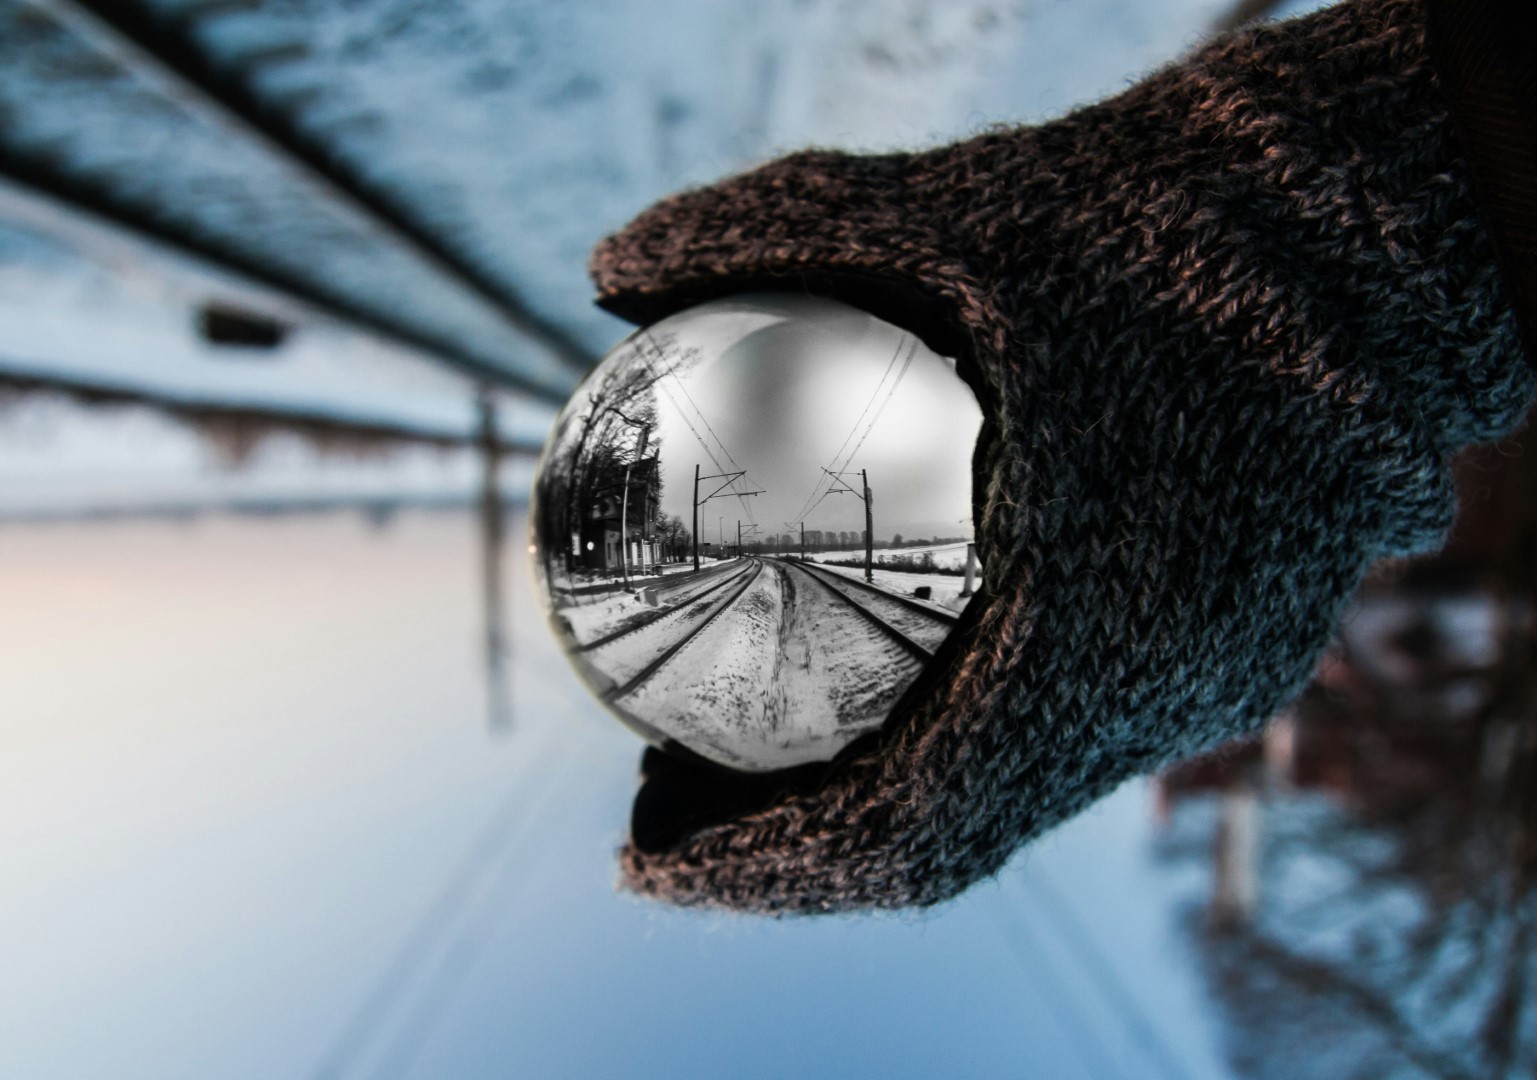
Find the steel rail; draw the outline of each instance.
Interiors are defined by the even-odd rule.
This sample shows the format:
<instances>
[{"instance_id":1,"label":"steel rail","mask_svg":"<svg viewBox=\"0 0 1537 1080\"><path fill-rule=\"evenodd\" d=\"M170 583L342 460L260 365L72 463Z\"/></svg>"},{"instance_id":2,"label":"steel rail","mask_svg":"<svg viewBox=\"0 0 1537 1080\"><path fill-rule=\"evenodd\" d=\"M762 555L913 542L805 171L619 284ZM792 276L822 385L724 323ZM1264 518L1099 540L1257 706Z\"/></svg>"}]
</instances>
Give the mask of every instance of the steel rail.
<instances>
[{"instance_id":1,"label":"steel rail","mask_svg":"<svg viewBox=\"0 0 1537 1080\"><path fill-rule=\"evenodd\" d=\"M543 444L497 437L488 444L483 433L472 430L457 434L406 423L339 417L322 409L276 403L236 404L212 398L173 396L71 376L61 376L42 372L39 364L26 371L0 366L0 392L34 393L53 392L90 405L137 405L150 407L182 420L208 420L258 425L319 434L344 433L368 439L416 443L444 447L478 445L504 456L538 457Z\"/></svg>"},{"instance_id":2,"label":"steel rail","mask_svg":"<svg viewBox=\"0 0 1537 1080\"><path fill-rule=\"evenodd\" d=\"M603 647L613 642L645 629L669 617L679 613L696 602L739 579L741 575L748 572L747 568L738 569L734 568L720 581L699 592L685 598L675 606L659 612L631 626L617 630L590 642L579 644L576 651L581 652L589 652Z\"/></svg>"},{"instance_id":3,"label":"steel rail","mask_svg":"<svg viewBox=\"0 0 1537 1080\"><path fill-rule=\"evenodd\" d=\"M289 117L211 61L182 28L200 13L193 4L175 19L157 17L133 0L25 0L88 30L123 54L131 54L157 66L157 81L178 91L177 98L195 98L230 123L361 214L401 246L408 247L424 263L489 304L512 329L542 347L576 375L586 375L599 358L564 327L535 311L514 288L481 270L415 219L407 206L363 180L318 138L306 134Z\"/></svg>"},{"instance_id":4,"label":"steel rail","mask_svg":"<svg viewBox=\"0 0 1537 1080\"><path fill-rule=\"evenodd\" d=\"M17 158L0 141L0 178L27 198L49 206L54 212L74 215L90 227L125 234L135 242L166 250L178 257L220 273L229 274L274 293L286 302L318 313L430 357L484 381L522 392L540 401L560 407L567 401L565 393L478 358L455 344L438 339L403 322L381 316L342 297L321 294L304 283L249 258L166 223L147 223L128 207L67 172L36 161Z\"/></svg>"},{"instance_id":5,"label":"steel rail","mask_svg":"<svg viewBox=\"0 0 1537 1080\"><path fill-rule=\"evenodd\" d=\"M628 695L650 678L688 644L698 639L699 635L723 613L727 610L755 583L762 572L764 565L761 560L753 559L756 569L738 589L688 634L671 646L627 682L609 691L606 695L608 700L615 701Z\"/></svg>"},{"instance_id":6,"label":"steel rail","mask_svg":"<svg viewBox=\"0 0 1537 1080\"><path fill-rule=\"evenodd\" d=\"M950 626L957 625L959 616L926 605L919 601L890 592L859 579L840 574L814 563L797 561L796 565L819 572L839 581L844 582L866 591Z\"/></svg>"},{"instance_id":7,"label":"steel rail","mask_svg":"<svg viewBox=\"0 0 1537 1080\"><path fill-rule=\"evenodd\" d=\"M859 603L819 575L808 571L805 566L797 562L788 562L783 565L799 570L860 615L925 664L932 659L934 652L914 640Z\"/></svg>"}]
</instances>

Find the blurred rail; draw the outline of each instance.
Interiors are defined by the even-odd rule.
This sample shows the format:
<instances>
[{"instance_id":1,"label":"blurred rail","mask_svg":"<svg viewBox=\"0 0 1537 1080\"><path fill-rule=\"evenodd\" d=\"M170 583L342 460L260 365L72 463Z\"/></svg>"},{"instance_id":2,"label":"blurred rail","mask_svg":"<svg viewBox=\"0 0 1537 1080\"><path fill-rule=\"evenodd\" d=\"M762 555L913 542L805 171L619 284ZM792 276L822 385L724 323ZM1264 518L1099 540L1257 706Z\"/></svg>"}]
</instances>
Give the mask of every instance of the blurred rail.
<instances>
[{"instance_id":1,"label":"blurred rail","mask_svg":"<svg viewBox=\"0 0 1537 1080\"><path fill-rule=\"evenodd\" d=\"M282 63L281 49L243 59L238 76L220 69L191 42L184 29L202 12L228 11L227 0L191 6L175 21L160 20L124 0L7 0L1 7L0 61L13 69L0 104L15 120L0 130L0 176L238 274L498 384L558 405L596 357L561 326L533 312L511 284L492 279L415 221L403 205L360 181L320 140L301 133L288 116L253 95L244 81L263 64ZM92 125L71 129L64 96L99 109ZM160 156L133 137L144 130L173 145ZM122 92L130 79L138 98L126 101ZM47 101L52 87L69 93ZM169 116L166 103L185 115Z\"/></svg>"}]
</instances>

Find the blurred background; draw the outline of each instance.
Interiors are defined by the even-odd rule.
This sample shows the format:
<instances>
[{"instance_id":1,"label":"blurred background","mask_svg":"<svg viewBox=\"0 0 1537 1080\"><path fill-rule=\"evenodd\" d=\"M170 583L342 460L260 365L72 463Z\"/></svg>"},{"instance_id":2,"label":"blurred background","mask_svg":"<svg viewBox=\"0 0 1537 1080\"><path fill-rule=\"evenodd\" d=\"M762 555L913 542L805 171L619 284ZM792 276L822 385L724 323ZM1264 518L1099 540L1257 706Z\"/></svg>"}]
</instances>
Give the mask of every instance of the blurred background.
<instances>
[{"instance_id":1,"label":"blurred background","mask_svg":"<svg viewBox=\"0 0 1537 1080\"><path fill-rule=\"evenodd\" d=\"M1525 434L1458 462L1464 513L1445 553L1374 572L1307 694L1253 738L1132 784L1021 854L996 880L931 913L776 922L672 911L615 892L613 855L624 834L640 745L588 699L554 646L527 579L525 498L538 446L577 379L627 328L592 308L583 266L591 244L658 197L809 143L875 149L946 142L995 123L1041 120L1118 89L1224 26L1311 6L1222 0L666 0L0 0L0 1077L1039 1077L1527 1077L1537 1071L1534 989L1534 484Z\"/></svg>"}]
</instances>

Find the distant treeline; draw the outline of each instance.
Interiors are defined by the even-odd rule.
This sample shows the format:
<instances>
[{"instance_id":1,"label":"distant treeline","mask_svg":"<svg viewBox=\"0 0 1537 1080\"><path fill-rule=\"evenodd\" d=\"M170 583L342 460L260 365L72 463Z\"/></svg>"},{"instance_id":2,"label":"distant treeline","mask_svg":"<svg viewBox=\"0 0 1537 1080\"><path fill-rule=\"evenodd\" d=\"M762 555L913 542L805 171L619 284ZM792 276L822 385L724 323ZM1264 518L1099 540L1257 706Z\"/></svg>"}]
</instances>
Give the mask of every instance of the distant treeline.
<instances>
[{"instance_id":1,"label":"distant treeline","mask_svg":"<svg viewBox=\"0 0 1537 1080\"><path fill-rule=\"evenodd\" d=\"M937 536L931 539L921 537L905 538L902 534L896 533L888 545L893 548L925 546L938 546L952 544L961 544L970 542L970 538L964 537L943 537ZM875 547L881 547L882 543L878 541Z\"/></svg>"},{"instance_id":2,"label":"distant treeline","mask_svg":"<svg viewBox=\"0 0 1537 1080\"><path fill-rule=\"evenodd\" d=\"M804 549L808 552L816 552L861 549L865 546L864 530L838 531L808 529L804 532ZM802 549L802 535L798 532L780 532L743 543L748 552L774 551L797 552ZM877 550L969 543L968 537L906 537L898 532L889 541L877 539L872 546Z\"/></svg>"}]
</instances>

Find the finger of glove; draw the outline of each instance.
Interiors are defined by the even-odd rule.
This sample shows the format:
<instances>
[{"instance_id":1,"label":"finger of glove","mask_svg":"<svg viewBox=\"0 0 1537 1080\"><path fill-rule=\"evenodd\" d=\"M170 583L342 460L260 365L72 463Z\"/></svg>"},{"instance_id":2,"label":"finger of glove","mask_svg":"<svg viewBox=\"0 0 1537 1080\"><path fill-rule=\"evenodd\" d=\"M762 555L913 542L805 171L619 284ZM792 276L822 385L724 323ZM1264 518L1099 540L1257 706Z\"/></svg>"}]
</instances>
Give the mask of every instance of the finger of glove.
<instances>
[{"instance_id":1,"label":"finger of glove","mask_svg":"<svg viewBox=\"0 0 1537 1080\"><path fill-rule=\"evenodd\" d=\"M934 293L949 293L963 274L955 258L946 256L941 219L921 198L923 164L920 154L862 156L826 151L797 153L717 184L663 199L595 247L588 266L602 306L636 322L650 322L694 302L754 287L796 287L801 280L843 282L820 291L846 296L862 280Z\"/></svg>"}]
</instances>

